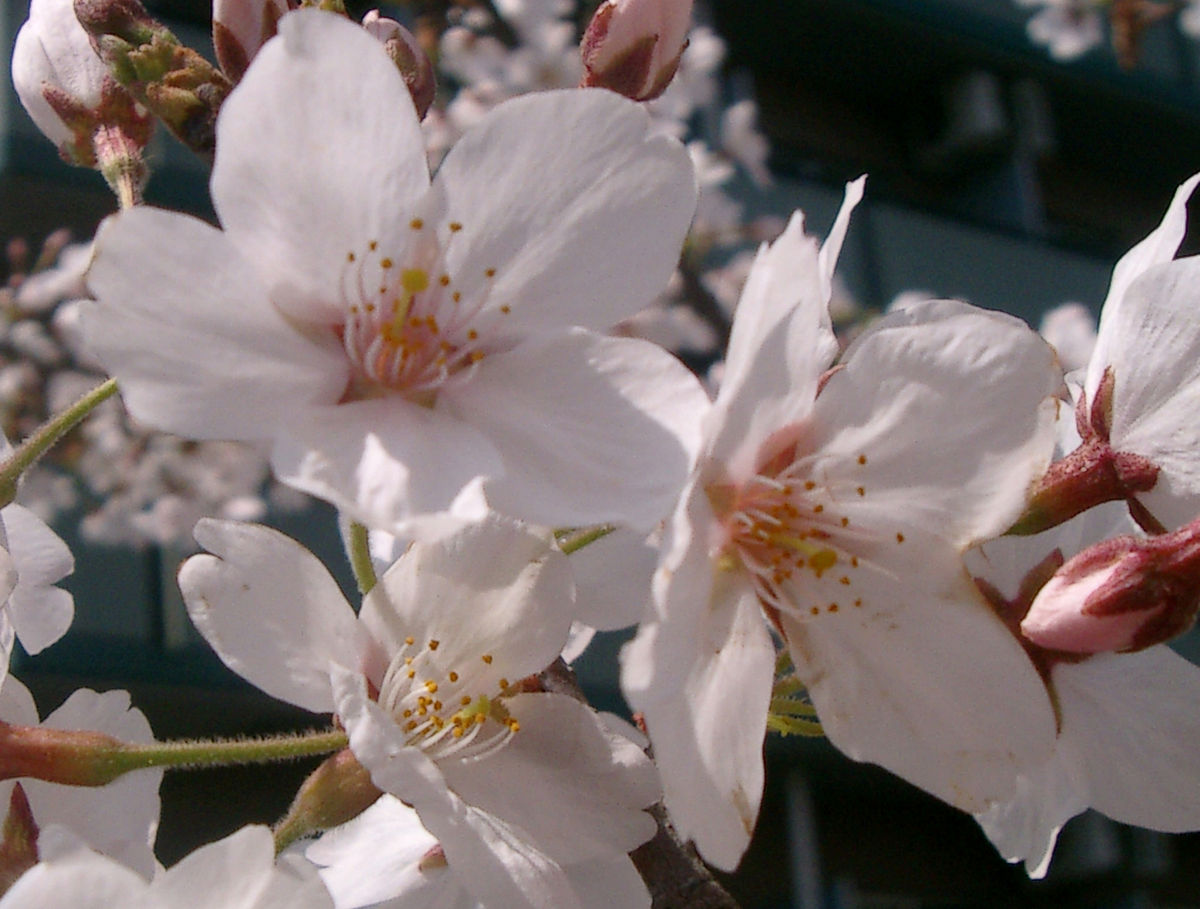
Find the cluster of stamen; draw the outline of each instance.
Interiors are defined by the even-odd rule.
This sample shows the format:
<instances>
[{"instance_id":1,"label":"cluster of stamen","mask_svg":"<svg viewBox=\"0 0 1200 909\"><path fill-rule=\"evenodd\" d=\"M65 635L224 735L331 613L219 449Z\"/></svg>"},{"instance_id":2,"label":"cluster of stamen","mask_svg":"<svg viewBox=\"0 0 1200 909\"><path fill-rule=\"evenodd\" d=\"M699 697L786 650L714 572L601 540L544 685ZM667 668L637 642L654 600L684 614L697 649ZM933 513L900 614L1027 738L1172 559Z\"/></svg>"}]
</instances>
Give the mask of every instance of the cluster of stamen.
<instances>
[{"instance_id":1,"label":"cluster of stamen","mask_svg":"<svg viewBox=\"0 0 1200 909\"><path fill-rule=\"evenodd\" d=\"M759 597L766 606L802 618L837 612L846 607L860 608L864 605L854 578L860 566L860 555L874 544L877 534L855 526L846 503L864 499L868 490L854 479L835 481L823 476L818 482L813 458L798 455L794 447L770 459L755 475L736 487L709 487L709 496L722 519L727 536L720 563L727 568L742 567L749 575ZM866 467L867 455L859 455L853 467ZM903 542L903 534L897 534L897 542Z\"/></svg>"},{"instance_id":2,"label":"cluster of stamen","mask_svg":"<svg viewBox=\"0 0 1200 909\"><path fill-rule=\"evenodd\" d=\"M441 644L437 639L419 643L409 636L399 651L393 656L380 686L379 705L390 713L407 736L407 744L419 748L435 760L453 755L460 758L479 759L504 747L519 730L519 722L507 712L504 702L510 691L509 680L501 678L492 691L480 691L471 682L480 675L491 676L485 670L493 662L490 654L479 654L478 666L448 668L436 654Z\"/></svg>"},{"instance_id":3,"label":"cluster of stamen","mask_svg":"<svg viewBox=\"0 0 1200 909\"><path fill-rule=\"evenodd\" d=\"M422 218L415 218L408 224L414 235L401 263L380 249L377 241L370 242L364 251L347 253L342 280L342 296L348 307L341 338L354 370L354 386L350 396L365 397L385 392L400 392L421 403L431 403L430 397L455 376L469 376L472 367L483 359L497 319L508 311L506 306L491 310L491 318L482 317L496 274L495 267L483 267L484 288L465 297L446 266L446 256L454 237L462 231L462 223L450 221L443 239Z\"/></svg>"}]
</instances>

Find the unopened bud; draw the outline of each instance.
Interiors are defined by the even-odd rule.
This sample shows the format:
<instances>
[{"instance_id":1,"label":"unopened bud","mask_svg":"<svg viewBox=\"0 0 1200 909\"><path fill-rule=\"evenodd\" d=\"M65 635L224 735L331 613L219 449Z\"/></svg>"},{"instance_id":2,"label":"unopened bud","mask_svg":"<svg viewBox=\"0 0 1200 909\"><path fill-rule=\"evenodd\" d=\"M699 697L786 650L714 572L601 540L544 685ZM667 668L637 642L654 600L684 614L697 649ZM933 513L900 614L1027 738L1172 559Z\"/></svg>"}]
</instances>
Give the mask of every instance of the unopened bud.
<instances>
[{"instance_id":1,"label":"unopened bud","mask_svg":"<svg viewBox=\"0 0 1200 909\"><path fill-rule=\"evenodd\" d=\"M28 19L18 33L12 56L12 76L19 99L38 128L53 142L67 162L97 169L104 150L96 147L98 132L120 131L139 155L151 136L153 123L128 92L117 83L94 48L90 38L75 16L71 0L32 0Z\"/></svg>"},{"instance_id":2,"label":"unopened bud","mask_svg":"<svg viewBox=\"0 0 1200 909\"><path fill-rule=\"evenodd\" d=\"M74 0L75 13L114 78L142 105L156 115L181 142L207 159L211 159L215 148L215 120L220 107L232 86L226 76L194 50L181 44L169 30L151 17L137 0Z\"/></svg>"},{"instance_id":3,"label":"unopened bud","mask_svg":"<svg viewBox=\"0 0 1200 909\"><path fill-rule=\"evenodd\" d=\"M359 763L351 750L347 748L328 757L301 785L285 817L275 827L276 846L281 849L295 840L347 822L362 813L382 795L382 791L374 785L367 770Z\"/></svg>"},{"instance_id":4,"label":"unopened bud","mask_svg":"<svg viewBox=\"0 0 1200 909\"><path fill-rule=\"evenodd\" d=\"M597 9L581 41L581 54L585 72L581 86L606 88L637 101L652 100L663 93L674 76L686 45L686 36L691 22L692 0L607 0Z\"/></svg>"},{"instance_id":5,"label":"unopened bud","mask_svg":"<svg viewBox=\"0 0 1200 909\"><path fill-rule=\"evenodd\" d=\"M424 118L436 95L436 79L432 63L414 35L397 21L380 16L378 10L371 10L363 18L362 27L383 44L388 54L400 72L414 102L419 118Z\"/></svg>"},{"instance_id":6,"label":"unopened bud","mask_svg":"<svg viewBox=\"0 0 1200 909\"><path fill-rule=\"evenodd\" d=\"M1086 549L1063 565L1038 593L1020 626L1021 633L1040 647L1076 653L1129 652L1143 649L1178 636L1194 624L1200 605L1200 519L1172 533L1145 539L1122 535Z\"/></svg>"},{"instance_id":7,"label":"unopened bud","mask_svg":"<svg viewBox=\"0 0 1200 909\"><path fill-rule=\"evenodd\" d=\"M234 83L240 81L259 49L276 34L278 20L297 4L288 0L213 0L213 43L219 66Z\"/></svg>"},{"instance_id":8,"label":"unopened bud","mask_svg":"<svg viewBox=\"0 0 1200 909\"><path fill-rule=\"evenodd\" d=\"M73 786L101 786L110 782L131 768L117 760L125 751L125 744L112 736L99 732L55 729L37 726L21 726L0 722L0 780L27 778Z\"/></svg>"},{"instance_id":9,"label":"unopened bud","mask_svg":"<svg viewBox=\"0 0 1200 909\"><path fill-rule=\"evenodd\" d=\"M22 874L37 863L39 857L38 848L39 831L23 788L18 783L13 788L10 798L8 811L0 830L0 895L6 892Z\"/></svg>"}]
</instances>

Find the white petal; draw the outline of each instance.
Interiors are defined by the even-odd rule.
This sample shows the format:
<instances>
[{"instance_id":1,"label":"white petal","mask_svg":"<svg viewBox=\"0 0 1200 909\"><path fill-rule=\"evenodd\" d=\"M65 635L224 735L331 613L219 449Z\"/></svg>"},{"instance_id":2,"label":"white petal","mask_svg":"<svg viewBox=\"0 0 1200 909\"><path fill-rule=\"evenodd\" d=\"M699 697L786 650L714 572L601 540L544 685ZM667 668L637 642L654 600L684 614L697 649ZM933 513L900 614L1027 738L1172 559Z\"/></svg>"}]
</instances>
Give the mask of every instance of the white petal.
<instances>
[{"instance_id":1,"label":"white petal","mask_svg":"<svg viewBox=\"0 0 1200 909\"><path fill-rule=\"evenodd\" d=\"M323 565L301 545L278 532L263 526L205 519L196 525L196 539L213 554L190 557L180 569L179 582L191 619L227 666L271 695L317 713L333 710L327 666L332 661L353 668L363 663L365 646L354 612Z\"/></svg>"},{"instance_id":2,"label":"white petal","mask_svg":"<svg viewBox=\"0 0 1200 909\"><path fill-rule=\"evenodd\" d=\"M442 761L438 765L452 789L474 806L524 831L531 843L561 865L626 854L655 835L656 824L644 810L661 797L654 765L634 743L606 732L592 711L585 705L566 696L553 694L522 694L506 701L506 707L521 726L507 746L482 761Z\"/></svg>"},{"instance_id":3,"label":"white petal","mask_svg":"<svg viewBox=\"0 0 1200 909\"><path fill-rule=\"evenodd\" d=\"M981 827L1003 857L1010 862L1023 861L1030 878L1042 878L1048 869L1058 834L1066 821L1088 808L1087 800L1077 778L1077 769L1057 757L1019 777L1015 794L1010 801L997 804L975 816Z\"/></svg>"},{"instance_id":4,"label":"white petal","mask_svg":"<svg viewBox=\"0 0 1200 909\"><path fill-rule=\"evenodd\" d=\"M785 613L782 620L798 677L805 683L829 741L853 759L877 763L956 807L976 813L1013 796L1018 773L1041 765L1049 757L1055 736L1054 714L1042 680L1016 639L982 601L963 573L953 573L953 553L940 553L930 545L911 553L923 572L878 573L873 594L860 576L863 604L803 621Z\"/></svg>"},{"instance_id":5,"label":"white petal","mask_svg":"<svg viewBox=\"0 0 1200 909\"><path fill-rule=\"evenodd\" d=\"M1062 747L1086 777L1090 806L1116 820L1164 832L1200 831L1200 749L1200 718L1195 707L1200 696L1200 669L1162 645L1133 654L1103 654L1076 664L1057 665L1052 675L1062 714Z\"/></svg>"},{"instance_id":6,"label":"white petal","mask_svg":"<svg viewBox=\"0 0 1200 909\"><path fill-rule=\"evenodd\" d=\"M105 221L96 240L96 257L88 276L89 287L100 300L83 311L87 345L119 382L124 401L138 419L163 430L195 438L269 439L279 419L293 409L311 401L337 401L348 378L346 357L333 337L323 344L301 335L270 303L262 286L240 249L224 234L191 217L140 207Z\"/></svg>"},{"instance_id":7,"label":"white petal","mask_svg":"<svg viewBox=\"0 0 1200 909\"><path fill-rule=\"evenodd\" d=\"M633 863L628 857L623 857L568 866L565 870L568 878L584 909L650 909L651 898L641 877Z\"/></svg>"},{"instance_id":8,"label":"white petal","mask_svg":"<svg viewBox=\"0 0 1200 909\"><path fill-rule=\"evenodd\" d=\"M880 319L844 355L845 368L833 375L817 400L811 449L830 455L831 468L861 463L862 504L876 514L931 529L960 549L1003 532L1024 508L1028 489L1048 465L1053 449L1057 404L1053 396L1062 382L1050 347L1018 319L952 301L927 301Z\"/></svg>"},{"instance_id":9,"label":"white petal","mask_svg":"<svg viewBox=\"0 0 1200 909\"><path fill-rule=\"evenodd\" d=\"M843 202L820 252L820 267L823 294L826 301L831 298L833 276L848 227L850 218L855 208L862 199L865 191L866 175L846 184Z\"/></svg>"},{"instance_id":10,"label":"white petal","mask_svg":"<svg viewBox=\"0 0 1200 909\"><path fill-rule=\"evenodd\" d=\"M1172 528L1191 520L1200 509L1200 434L1193 416L1200 405L1200 334L1195 316L1197 297L1195 289L1200 278L1200 257L1191 257L1147 270L1127 288L1121 308L1107 320L1113 338L1106 352L1115 377L1110 438L1115 449L1144 455L1163 470L1153 490L1138 497L1158 519Z\"/></svg>"},{"instance_id":11,"label":"white petal","mask_svg":"<svg viewBox=\"0 0 1200 909\"><path fill-rule=\"evenodd\" d=\"M279 480L330 502L367 526L402 536L437 537L483 517L488 512L481 488L482 479L502 473L502 460L491 443L473 427L454 416L393 397L309 409L289 420L272 451L272 465Z\"/></svg>"},{"instance_id":12,"label":"white petal","mask_svg":"<svg viewBox=\"0 0 1200 909\"><path fill-rule=\"evenodd\" d=\"M110 909L119 905L123 909L159 909L160 904L150 901L147 884L132 871L117 862L95 853L77 852L53 861L40 863L19 878L4 895L2 903L5 909L45 909L52 906L69 906L75 909Z\"/></svg>"},{"instance_id":13,"label":"white petal","mask_svg":"<svg viewBox=\"0 0 1200 909\"><path fill-rule=\"evenodd\" d=\"M573 584L566 556L552 548L549 540L511 521L493 518L432 544L417 543L389 570L362 603L361 621L387 654L403 650L406 637L413 636L422 647L429 640L439 641L438 649L422 656L430 664L458 674L463 691L496 692L501 677L514 681L545 669L557 657L567 638L573 614Z\"/></svg>"},{"instance_id":14,"label":"white petal","mask_svg":"<svg viewBox=\"0 0 1200 909\"><path fill-rule=\"evenodd\" d=\"M577 620L600 630L611 630L635 624L642 619L650 603L651 582L658 560L658 547L650 542L643 533L619 528L570 555L570 563L575 580Z\"/></svg>"},{"instance_id":15,"label":"white petal","mask_svg":"<svg viewBox=\"0 0 1200 909\"><path fill-rule=\"evenodd\" d=\"M1107 296L1103 304L1096 342L1088 368L1085 387L1089 401L1093 400L1106 366L1112 362L1114 350L1124 346L1129 339L1120 323L1126 318L1123 311L1128 290L1135 280L1152 267L1169 262L1173 259L1184 237L1187 218L1187 203L1200 179L1200 174L1196 174L1183 183L1176 191L1160 225L1144 239L1127 252L1116 264Z\"/></svg>"},{"instance_id":16,"label":"white petal","mask_svg":"<svg viewBox=\"0 0 1200 909\"><path fill-rule=\"evenodd\" d=\"M274 849L270 831L265 826L254 825L244 827L230 836L197 849L154 880L151 890L161 906L207 906L231 909L249 909L258 905L259 898L267 888L274 866ZM202 902L196 897L203 893Z\"/></svg>"},{"instance_id":17,"label":"white petal","mask_svg":"<svg viewBox=\"0 0 1200 909\"><path fill-rule=\"evenodd\" d=\"M715 570L709 556L707 534L712 517L702 491L691 491L673 521L674 538L656 581L658 620L643 624L635 640L622 652L622 687L633 708L643 713L663 780L667 806L680 837L693 839L702 856L717 867L732 871L747 847L757 817L763 786L762 747L776 656L755 596L741 576Z\"/></svg>"},{"instance_id":18,"label":"white petal","mask_svg":"<svg viewBox=\"0 0 1200 909\"><path fill-rule=\"evenodd\" d=\"M468 300L483 288L486 268L497 269L487 307L512 306L502 325L515 334L575 325L603 330L642 309L666 284L676 264L695 207L697 191L690 158L680 143L666 137L649 135L651 120L640 106L605 90L537 92L500 105L453 147L438 172L433 189L436 218L463 224L447 253L448 269Z\"/></svg>"},{"instance_id":19,"label":"white petal","mask_svg":"<svg viewBox=\"0 0 1200 909\"><path fill-rule=\"evenodd\" d=\"M412 207L429 183L424 144L412 100L400 75L377 40L343 17L303 9L281 19L278 38L264 45L240 85L223 106L217 125L217 150L211 192L221 224L257 271L272 300L295 316L318 322L339 322L343 311L340 285L349 252L362 252L373 239L385 247L396 238L404 238Z\"/></svg>"},{"instance_id":20,"label":"white petal","mask_svg":"<svg viewBox=\"0 0 1200 909\"><path fill-rule=\"evenodd\" d=\"M828 310L828 298L822 287L817 241L805 234L803 213L795 212L783 234L769 247L764 245L758 252L740 299L733 324L718 404L727 409L725 419L730 423L713 444L714 457L728 462L732 449L745 440L745 425L756 408L750 404L788 397L810 406L816 395L818 378L828 369L838 351Z\"/></svg>"},{"instance_id":21,"label":"white petal","mask_svg":"<svg viewBox=\"0 0 1200 909\"><path fill-rule=\"evenodd\" d=\"M612 521L648 530L669 514L699 443L699 424L709 402L697 379L675 359L650 343L634 339L603 337L580 330L537 336L507 353L483 359L473 380L446 396L447 405L487 436L504 458L504 472L487 482L488 500L498 511L548 526L578 526Z\"/></svg>"},{"instance_id":22,"label":"white petal","mask_svg":"<svg viewBox=\"0 0 1200 909\"><path fill-rule=\"evenodd\" d=\"M338 909L366 906L397 897L403 898L405 907L412 905L418 909L435 909L435 901L449 889L458 889L448 869L419 869L419 862L438 842L423 828L415 811L391 795L384 794L371 807L349 822L327 832L305 850L305 857L322 867L321 877L332 894Z\"/></svg>"},{"instance_id":23,"label":"white petal","mask_svg":"<svg viewBox=\"0 0 1200 909\"><path fill-rule=\"evenodd\" d=\"M74 613L74 602L69 592L51 586L73 571L74 561L68 546L36 514L15 503L4 507L0 514L5 526L10 553L17 571L17 583L9 599L9 610L17 636L28 653L35 654L61 638L70 626Z\"/></svg>"},{"instance_id":24,"label":"white petal","mask_svg":"<svg viewBox=\"0 0 1200 909\"><path fill-rule=\"evenodd\" d=\"M38 825L61 824L83 839L92 848L113 858L147 878L153 874L156 864L153 848L159 820L160 803L158 791L163 775L162 769L131 772L100 788L69 787L30 780L21 781ZM148 743L154 740L149 723L139 709L131 707L129 694L124 691L97 692L82 688L76 691L41 723L44 728L62 730L85 730L106 733L127 742Z\"/></svg>"}]
</instances>

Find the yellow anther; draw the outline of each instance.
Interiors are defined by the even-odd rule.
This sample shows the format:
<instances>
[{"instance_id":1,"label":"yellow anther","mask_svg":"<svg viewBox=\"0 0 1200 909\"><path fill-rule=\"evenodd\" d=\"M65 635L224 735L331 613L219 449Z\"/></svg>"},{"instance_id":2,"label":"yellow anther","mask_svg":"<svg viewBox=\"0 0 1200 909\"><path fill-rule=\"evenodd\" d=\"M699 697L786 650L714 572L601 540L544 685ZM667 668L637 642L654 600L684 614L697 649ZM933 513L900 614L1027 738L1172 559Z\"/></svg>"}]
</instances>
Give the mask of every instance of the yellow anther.
<instances>
[{"instance_id":1,"label":"yellow anther","mask_svg":"<svg viewBox=\"0 0 1200 909\"><path fill-rule=\"evenodd\" d=\"M401 275L401 285L408 293L413 294L426 290L429 285L429 277L427 272L422 269L412 268L402 270Z\"/></svg>"},{"instance_id":2,"label":"yellow anther","mask_svg":"<svg viewBox=\"0 0 1200 909\"><path fill-rule=\"evenodd\" d=\"M836 552L831 549L821 549L811 555L808 561L809 567L820 577L821 573L836 564L838 557Z\"/></svg>"},{"instance_id":3,"label":"yellow anther","mask_svg":"<svg viewBox=\"0 0 1200 909\"><path fill-rule=\"evenodd\" d=\"M436 651L440 645L440 641L435 639L431 639L429 643L429 649L432 651Z\"/></svg>"},{"instance_id":4,"label":"yellow anther","mask_svg":"<svg viewBox=\"0 0 1200 909\"><path fill-rule=\"evenodd\" d=\"M438 689L438 685L436 681L430 680L425 682L425 688L431 693L436 693Z\"/></svg>"},{"instance_id":5,"label":"yellow anther","mask_svg":"<svg viewBox=\"0 0 1200 909\"><path fill-rule=\"evenodd\" d=\"M423 228L424 224L423 219L419 218L413 218L410 222L410 227L415 230L419 230Z\"/></svg>"},{"instance_id":6,"label":"yellow anther","mask_svg":"<svg viewBox=\"0 0 1200 909\"><path fill-rule=\"evenodd\" d=\"M450 232L457 232L463 230L463 225L459 222L455 221L448 224Z\"/></svg>"},{"instance_id":7,"label":"yellow anther","mask_svg":"<svg viewBox=\"0 0 1200 909\"><path fill-rule=\"evenodd\" d=\"M448 674L448 678L450 682L457 682L459 677L457 673L452 671Z\"/></svg>"},{"instance_id":8,"label":"yellow anther","mask_svg":"<svg viewBox=\"0 0 1200 909\"><path fill-rule=\"evenodd\" d=\"M389 269L394 265L393 261L390 257L386 257L381 260L381 266L384 270Z\"/></svg>"},{"instance_id":9,"label":"yellow anther","mask_svg":"<svg viewBox=\"0 0 1200 909\"><path fill-rule=\"evenodd\" d=\"M482 661L486 664L491 664L493 659L492 655L486 654L482 656Z\"/></svg>"}]
</instances>

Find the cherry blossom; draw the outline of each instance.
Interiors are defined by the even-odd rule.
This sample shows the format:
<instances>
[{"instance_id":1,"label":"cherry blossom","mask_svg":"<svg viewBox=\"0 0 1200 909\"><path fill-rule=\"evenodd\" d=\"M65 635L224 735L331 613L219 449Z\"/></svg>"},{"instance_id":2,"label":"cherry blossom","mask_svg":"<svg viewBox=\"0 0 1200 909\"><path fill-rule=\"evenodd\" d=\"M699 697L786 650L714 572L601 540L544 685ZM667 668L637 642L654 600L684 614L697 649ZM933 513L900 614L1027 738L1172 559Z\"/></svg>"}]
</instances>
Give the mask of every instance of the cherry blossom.
<instances>
[{"instance_id":1,"label":"cherry blossom","mask_svg":"<svg viewBox=\"0 0 1200 909\"><path fill-rule=\"evenodd\" d=\"M762 789L762 746L775 662L772 630L782 638L832 743L851 757L880 764L953 805L977 812L1012 795L1018 771L1045 760L1053 741L1053 713L1045 689L1021 647L966 580L959 554L969 546L1003 531L1024 506L1025 491L1051 458L1059 374L1050 349L1019 321L952 301L926 301L883 317L853 343L830 375L837 349L828 314L833 266L862 183L855 183L823 249L805 235L799 213L778 241L760 251L737 311L721 389L705 426L701 456L670 526L655 584L656 612L623 655L623 686L634 707L643 712L664 780L667 806L681 835L694 839L703 857L722 868L735 867L754 827Z\"/></svg>"},{"instance_id":2,"label":"cherry blossom","mask_svg":"<svg viewBox=\"0 0 1200 909\"><path fill-rule=\"evenodd\" d=\"M15 502L0 508L0 594L5 596L0 602L0 680L6 672L15 637L29 654L35 654L64 636L74 616L74 602L71 593L54 586L73 570L74 560L68 547L45 523L26 507ZM0 437L0 457L7 456L12 450L7 441Z\"/></svg>"},{"instance_id":3,"label":"cherry blossom","mask_svg":"<svg viewBox=\"0 0 1200 909\"><path fill-rule=\"evenodd\" d=\"M1200 757L1194 744L1200 739L1200 719L1194 706L1200 696L1200 669L1162 644L1134 653L1075 654L1043 648L1023 637L1021 641L1053 695L1058 728L1054 748L1047 760L1023 771L1012 796L977 814L977 820L1006 860L1023 861L1030 876L1041 877L1047 872L1057 836L1065 821L1091 807L1118 821L1168 833L1200 829L1200 797L1194 782L1200 772ZM1123 505L1112 503L1098 507L1048 532L1030 537L1007 537L989 543L970 555L969 565L995 607L1015 632L1039 587L1053 566L1099 540L1136 531Z\"/></svg>"},{"instance_id":4,"label":"cherry blossom","mask_svg":"<svg viewBox=\"0 0 1200 909\"><path fill-rule=\"evenodd\" d=\"M0 900L1 909L40 909L47 906L68 906L87 909L200 909L332 909L333 903L312 866L290 861L275 862L271 833L265 826L250 826L214 843L202 847L148 882L113 859L84 849L62 849L24 874Z\"/></svg>"},{"instance_id":5,"label":"cherry blossom","mask_svg":"<svg viewBox=\"0 0 1200 909\"><path fill-rule=\"evenodd\" d=\"M73 842L81 842L149 880L157 866L153 851L159 816L159 787L164 771L152 769L129 774L99 788L65 786L34 779L0 781L0 810L8 814L14 789L18 782L27 798L40 849L44 852L42 839L51 827L61 827ZM60 730L85 730L106 733L130 742L152 742L154 737L146 717L137 708L131 707L129 693L122 691L97 692L86 689L77 690L41 722L30 692L15 678L9 675L0 685L0 720L9 724Z\"/></svg>"},{"instance_id":6,"label":"cherry blossom","mask_svg":"<svg viewBox=\"0 0 1200 909\"><path fill-rule=\"evenodd\" d=\"M272 466L283 481L330 501L369 526L400 533L424 527L435 534L483 516L487 507L554 527L616 521L649 528L668 511L691 459L697 414L708 402L697 381L674 359L646 342L596 334L640 309L669 278L695 204L695 182L685 149L671 139L647 137L648 118L637 105L602 91L549 92L503 104L457 143L430 183L419 124L403 81L378 42L341 16L301 9L286 16L220 112L212 191L222 230L174 213L144 207L117 215L101 229L89 282L99 301L85 313L85 331L96 354L117 377L130 410L140 421L191 437L273 441Z\"/></svg>"},{"instance_id":7,"label":"cherry blossom","mask_svg":"<svg viewBox=\"0 0 1200 909\"><path fill-rule=\"evenodd\" d=\"M574 598L567 559L545 537L496 518L433 544L416 543L380 580L356 616L325 569L301 546L268 528L205 520L197 526L197 538L213 555L193 556L180 571L180 585L194 623L227 665L270 694L316 712L335 711L349 734L351 750L378 787L412 806L467 890L490 907L529 906L564 909L581 905L563 867L619 858L654 834L654 821L642 810L659 797L654 769L635 742L607 730L586 706L566 696L532 690L521 681L554 662L568 637Z\"/></svg>"}]
</instances>

